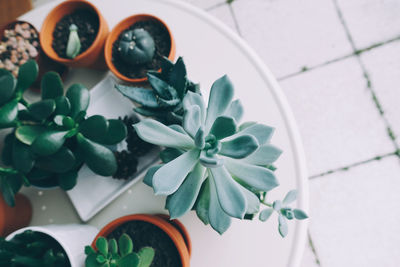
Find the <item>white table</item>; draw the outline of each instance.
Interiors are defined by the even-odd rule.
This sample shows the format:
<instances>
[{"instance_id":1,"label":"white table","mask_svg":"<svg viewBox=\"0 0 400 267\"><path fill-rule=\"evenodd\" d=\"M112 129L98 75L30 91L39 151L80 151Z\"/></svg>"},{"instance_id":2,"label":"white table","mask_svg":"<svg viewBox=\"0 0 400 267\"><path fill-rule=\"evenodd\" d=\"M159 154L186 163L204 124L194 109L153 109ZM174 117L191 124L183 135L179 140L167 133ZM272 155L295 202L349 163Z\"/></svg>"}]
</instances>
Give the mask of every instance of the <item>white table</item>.
<instances>
[{"instance_id":1,"label":"white table","mask_svg":"<svg viewBox=\"0 0 400 267\"><path fill-rule=\"evenodd\" d=\"M245 120L255 120L276 127L276 131L272 141L285 151L275 165L279 168L276 172L281 186L270 194L271 199L281 198L291 189L296 188L299 192L297 207L308 211L308 193L307 174L304 156L298 131L286 99L272 74L252 50L233 32L214 18L200 10L180 2L168 0L93 0L103 14L111 28L123 18L136 13L150 13L160 17L170 26L177 43L177 55L183 56L186 62L190 79L201 83L203 94L207 96L212 82L227 72L236 87L236 98L240 98L246 107ZM193 212L180 219L189 230L193 242L192 267L274 266L299 266L305 244L307 221L290 222L289 235L283 240L279 235L277 229L277 220L274 215L267 223L243 221L234 221L231 228L221 237L209 227L204 226ZM131 213L149 213L164 212L164 198L154 196L152 190L141 182L133 186L94 217L88 223L100 228L113 219ZM34 211L32 225L79 222L79 218L65 193L60 190L43 191L32 188L24 188L23 192L33 201ZM95 71L74 69L69 75L66 83L80 82L92 87L104 77L107 73ZM55 1L30 12L22 17L40 29L43 20L47 14L59 1Z\"/></svg>"}]
</instances>

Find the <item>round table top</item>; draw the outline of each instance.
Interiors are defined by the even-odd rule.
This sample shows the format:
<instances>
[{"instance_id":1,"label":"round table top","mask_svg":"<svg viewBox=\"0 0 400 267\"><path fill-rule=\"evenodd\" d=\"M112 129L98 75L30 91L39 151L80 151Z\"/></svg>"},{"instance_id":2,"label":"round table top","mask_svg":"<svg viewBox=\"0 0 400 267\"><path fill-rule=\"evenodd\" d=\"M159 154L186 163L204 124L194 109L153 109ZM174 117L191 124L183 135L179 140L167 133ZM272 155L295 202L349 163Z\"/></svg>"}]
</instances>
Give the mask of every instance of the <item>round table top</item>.
<instances>
[{"instance_id":1,"label":"round table top","mask_svg":"<svg viewBox=\"0 0 400 267\"><path fill-rule=\"evenodd\" d=\"M207 97L212 82L227 73L235 86L235 98L240 98L245 107L244 121L249 120L260 122L277 128L271 142L283 149L284 153L276 163L277 169L276 174L281 185L268 195L273 199L282 199L288 190L297 189L299 193L296 207L308 211L308 188L305 161L299 134L290 109L283 93L273 75L247 44L231 30L205 12L180 1L164 0L93 0L106 19L111 29L122 19L133 14L144 13L154 14L166 22L172 31L177 45L177 55L184 57L190 79L201 84L203 94ZM216 266L220 267L247 266L299 266L306 239L307 221L291 221L288 236L284 239L280 237L277 228L277 219L274 215L268 222L234 220L229 230L221 236L209 227L203 225L193 211L180 219L187 228L192 238L193 248L191 263L192 267ZM152 189L141 183L137 183L122 194L90 220L86 222L99 228L116 218L131 213L164 213L164 197L154 196ZM34 188L24 188L23 192L33 201L34 213L32 225L56 224L81 222L67 195L59 189L42 191ZM108 72L80 69L72 69L68 75L66 84L77 82L85 84L90 88L107 76ZM20 18L30 22L39 29L46 15L59 1L55 1L29 12Z\"/></svg>"}]
</instances>

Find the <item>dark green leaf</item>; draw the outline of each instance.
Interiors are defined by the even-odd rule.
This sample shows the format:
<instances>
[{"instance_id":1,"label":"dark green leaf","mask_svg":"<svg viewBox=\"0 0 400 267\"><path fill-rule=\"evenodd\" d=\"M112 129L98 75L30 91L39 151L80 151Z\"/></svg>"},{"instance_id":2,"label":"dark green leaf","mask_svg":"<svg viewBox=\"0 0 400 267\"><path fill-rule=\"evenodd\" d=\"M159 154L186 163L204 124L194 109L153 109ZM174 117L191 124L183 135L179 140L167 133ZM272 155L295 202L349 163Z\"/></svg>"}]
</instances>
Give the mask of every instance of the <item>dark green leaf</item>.
<instances>
[{"instance_id":1,"label":"dark green leaf","mask_svg":"<svg viewBox=\"0 0 400 267\"><path fill-rule=\"evenodd\" d=\"M112 255L116 255L118 252L118 246L116 241L113 237L113 239L110 239L108 243L109 250Z\"/></svg>"},{"instance_id":2,"label":"dark green leaf","mask_svg":"<svg viewBox=\"0 0 400 267\"><path fill-rule=\"evenodd\" d=\"M171 85L175 88L178 94L181 99L184 97L186 85L187 78L187 74L185 65L183 60L182 57L179 57L173 67L170 73L169 77L169 81Z\"/></svg>"},{"instance_id":3,"label":"dark green leaf","mask_svg":"<svg viewBox=\"0 0 400 267\"><path fill-rule=\"evenodd\" d=\"M52 177L53 173L48 171L42 170L35 167L27 174L27 177L30 182L32 182L39 181L47 179L51 177Z\"/></svg>"},{"instance_id":4,"label":"dark green leaf","mask_svg":"<svg viewBox=\"0 0 400 267\"><path fill-rule=\"evenodd\" d=\"M71 189L75 186L77 182L78 174L76 171L69 171L71 172L63 173L58 175L58 181L59 185L62 189L66 191Z\"/></svg>"},{"instance_id":5,"label":"dark green leaf","mask_svg":"<svg viewBox=\"0 0 400 267\"><path fill-rule=\"evenodd\" d=\"M55 153L61 148L65 141L65 135L69 132L67 131L57 131L51 130L53 131L48 131L43 133L36 137L32 144L32 150L39 155L44 156L50 155Z\"/></svg>"},{"instance_id":6,"label":"dark green leaf","mask_svg":"<svg viewBox=\"0 0 400 267\"><path fill-rule=\"evenodd\" d=\"M3 164L7 166L11 166L13 163L12 157L13 145L15 138L12 132L5 137L4 142L3 150L1 156L2 154L2 158L1 159Z\"/></svg>"},{"instance_id":7,"label":"dark green leaf","mask_svg":"<svg viewBox=\"0 0 400 267\"><path fill-rule=\"evenodd\" d=\"M22 186L23 182L21 175L17 174L11 174L13 175L8 175L6 176L0 175L0 187L2 194L3 197L6 203L10 206L14 206L15 204L15 194L19 191Z\"/></svg>"},{"instance_id":8,"label":"dark green leaf","mask_svg":"<svg viewBox=\"0 0 400 267\"><path fill-rule=\"evenodd\" d=\"M160 159L161 159L163 163L167 163L175 159L181 155L182 155L184 151L178 149L172 148L167 148L160 152Z\"/></svg>"},{"instance_id":9,"label":"dark green leaf","mask_svg":"<svg viewBox=\"0 0 400 267\"><path fill-rule=\"evenodd\" d=\"M36 159L36 166L41 169L55 173L64 173L72 169L75 165L76 160L74 154L69 149L65 147L61 147L56 153L51 155L51 156L40 157Z\"/></svg>"},{"instance_id":10,"label":"dark green leaf","mask_svg":"<svg viewBox=\"0 0 400 267\"><path fill-rule=\"evenodd\" d=\"M236 130L237 130L235 120L231 117L219 116L214 122L209 133L212 134L219 140L232 135L235 134Z\"/></svg>"},{"instance_id":11,"label":"dark green leaf","mask_svg":"<svg viewBox=\"0 0 400 267\"><path fill-rule=\"evenodd\" d=\"M99 143L103 140L107 132L108 128L108 122L105 117L104 117L100 115L95 115L88 118L81 123L79 129L82 134L87 138L91 140Z\"/></svg>"},{"instance_id":12,"label":"dark green leaf","mask_svg":"<svg viewBox=\"0 0 400 267\"><path fill-rule=\"evenodd\" d=\"M127 129L124 123L120 120L115 119L111 119L109 120L108 121L108 129L101 143L108 145L113 145L118 143L125 139L127 135Z\"/></svg>"},{"instance_id":13,"label":"dark green leaf","mask_svg":"<svg viewBox=\"0 0 400 267\"><path fill-rule=\"evenodd\" d=\"M295 218L299 220L303 220L308 218L308 215L303 211L299 209L294 209L293 211Z\"/></svg>"},{"instance_id":14,"label":"dark green leaf","mask_svg":"<svg viewBox=\"0 0 400 267\"><path fill-rule=\"evenodd\" d=\"M39 70L36 61L32 60L28 60L26 63L21 66L20 66L18 74L18 80L17 87L18 89L23 91L30 87L36 80L38 75Z\"/></svg>"},{"instance_id":15,"label":"dark green leaf","mask_svg":"<svg viewBox=\"0 0 400 267\"><path fill-rule=\"evenodd\" d=\"M134 111L139 114L148 117L160 118L164 118L167 116L166 111L162 110L155 110L149 109L142 107L138 107L140 108L134 108Z\"/></svg>"},{"instance_id":16,"label":"dark green leaf","mask_svg":"<svg viewBox=\"0 0 400 267\"><path fill-rule=\"evenodd\" d=\"M43 75L41 82L41 91L42 99L55 99L64 95L64 89L62 81L60 76L58 73L51 71L53 72L48 72Z\"/></svg>"},{"instance_id":17,"label":"dark green leaf","mask_svg":"<svg viewBox=\"0 0 400 267\"><path fill-rule=\"evenodd\" d=\"M16 118L17 118L18 112L18 101L14 99L10 102L6 103L4 106L0 107L0 129L3 128L5 128L12 127Z\"/></svg>"},{"instance_id":18,"label":"dark green leaf","mask_svg":"<svg viewBox=\"0 0 400 267\"><path fill-rule=\"evenodd\" d=\"M22 143L16 139L14 139L13 148L12 158L14 167L19 171L23 173L28 173L32 168L34 164L34 159L29 146Z\"/></svg>"},{"instance_id":19,"label":"dark green leaf","mask_svg":"<svg viewBox=\"0 0 400 267\"><path fill-rule=\"evenodd\" d=\"M147 73L148 80L152 87L160 97L166 100L171 100L169 99L178 98L177 93L174 88L173 88L168 84L164 81L154 75L150 73Z\"/></svg>"},{"instance_id":20,"label":"dark green leaf","mask_svg":"<svg viewBox=\"0 0 400 267\"><path fill-rule=\"evenodd\" d=\"M96 253L94 249L90 246L85 246L85 249L84 250L86 255L90 255Z\"/></svg>"},{"instance_id":21,"label":"dark green leaf","mask_svg":"<svg viewBox=\"0 0 400 267\"><path fill-rule=\"evenodd\" d=\"M71 105L68 99L64 96L60 96L54 99L57 106L56 107L55 114L60 115L69 115L69 114L71 110Z\"/></svg>"},{"instance_id":22,"label":"dark green leaf","mask_svg":"<svg viewBox=\"0 0 400 267\"><path fill-rule=\"evenodd\" d=\"M25 126L21 126L16 129L15 135L18 140L27 145L31 145L37 137L45 132L46 132L46 128L42 126L33 126L27 125Z\"/></svg>"},{"instance_id":23,"label":"dark green leaf","mask_svg":"<svg viewBox=\"0 0 400 267\"><path fill-rule=\"evenodd\" d=\"M54 100L52 99L46 99L29 105L28 109L31 115L38 120L41 120L46 119L55 111L56 105Z\"/></svg>"},{"instance_id":24,"label":"dark green leaf","mask_svg":"<svg viewBox=\"0 0 400 267\"><path fill-rule=\"evenodd\" d=\"M5 103L10 100L13 95L15 91L16 81L13 75L9 72L4 69L0 69L0 106L1 106Z\"/></svg>"},{"instance_id":25,"label":"dark green leaf","mask_svg":"<svg viewBox=\"0 0 400 267\"><path fill-rule=\"evenodd\" d=\"M138 266L138 265L140 262L140 260L137 254L135 253L131 253L122 258L118 260L118 266L121 267L127 267Z\"/></svg>"},{"instance_id":26,"label":"dark green leaf","mask_svg":"<svg viewBox=\"0 0 400 267\"><path fill-rule=\"evenodd\" d=\"M135 102L148 108L155 108L159 107L157 99L155 94L152 90L136 87L127 86L123 85L117 85L119 84L115 85L116 89L121 92L121 93Z\"/></svg>"},{"instance_id":27,"label":"dark green leaf","mask_svg":"<svg viewBox=\"0 0 400 267\"><path fill-rule=\"evenodd\" d=\"M82 111L86 111L89 105L90 99L90 94L88 90L84 85L80 84L73 84L67 91L66 96L68 99L71 105L71 109L70 116L73 118L78 115L78 113Z\"/></svg>"}]
</instances>

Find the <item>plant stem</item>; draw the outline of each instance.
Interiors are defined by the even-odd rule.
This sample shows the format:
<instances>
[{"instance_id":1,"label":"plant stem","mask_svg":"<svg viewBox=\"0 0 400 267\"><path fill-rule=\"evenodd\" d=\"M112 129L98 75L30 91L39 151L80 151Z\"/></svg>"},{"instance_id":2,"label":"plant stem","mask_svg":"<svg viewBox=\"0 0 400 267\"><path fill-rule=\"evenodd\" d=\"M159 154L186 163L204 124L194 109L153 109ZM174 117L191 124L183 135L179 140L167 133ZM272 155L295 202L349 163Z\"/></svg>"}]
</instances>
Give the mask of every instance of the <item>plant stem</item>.
<instances>
[{"instance_id":1,"label":"plant stem","mask_svg":"<svg viewBox=\"0 0 400 267\"><path fill-rule=\"evenodd\" d=\"M4 168L0 167L0 172L8 174L16 174L19 172L15 170L16 169L10 168Z\"/></svg>"},{"instance_id":2,"label":"plant stem","mask_svg":"<svg viewBox=\"0 0 400 267\"><path fill-rule=\"evenodd\" d=\"M273 207L273 204L263 201L261 201L261 203L269 207Z\"/></svg>"},{"instance_id":3,"label":"plant stem","mask_svg":"<svg viewBox=\"0 0 400 267\"><path fill-rule=\"evenodd\" d=\"M21 99L19 101L21 104L28 108L29 104L22 96Z\"/></svg>"}]
</instances>

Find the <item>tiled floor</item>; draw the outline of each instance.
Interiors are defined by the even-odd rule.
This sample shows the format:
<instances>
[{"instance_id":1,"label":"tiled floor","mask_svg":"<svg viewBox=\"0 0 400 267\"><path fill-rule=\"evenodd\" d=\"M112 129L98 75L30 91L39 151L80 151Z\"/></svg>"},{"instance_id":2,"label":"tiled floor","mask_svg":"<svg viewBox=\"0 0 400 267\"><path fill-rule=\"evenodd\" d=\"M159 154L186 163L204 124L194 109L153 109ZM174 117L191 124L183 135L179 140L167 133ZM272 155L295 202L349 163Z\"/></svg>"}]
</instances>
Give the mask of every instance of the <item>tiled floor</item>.
<instances>
[{"instance_id":1,"label":"tiled floor","mask_svg":"<svg viewBox=\"0 0 400 267\"><path fill-rule=\"evenodd\" d=\"M255 49L279 80L295 114L302 135L310 172L311 218L309 232L309 242L303 258L302 267L353 267L400 266L400 255L397 248L400 241L400 193L400 164L399 155L400 139L395 139L400 133L400 18L400 0L232 0L184 0L204 9L221 20L239 34ZM39 5L50 0L34 0L35 4Z\"/></svg>"}]
</instances>

